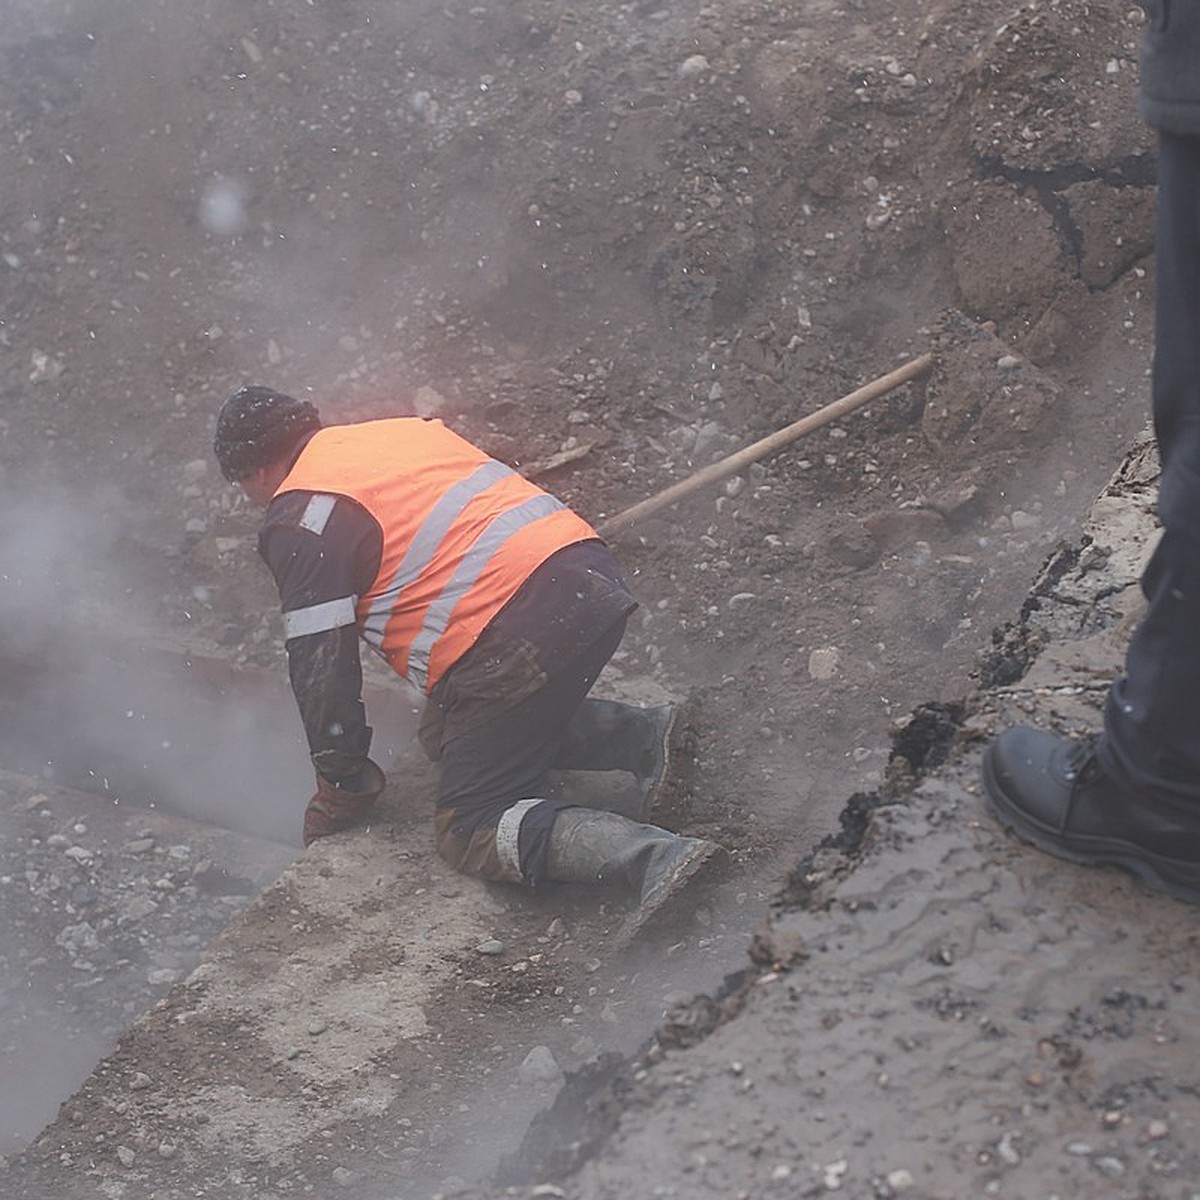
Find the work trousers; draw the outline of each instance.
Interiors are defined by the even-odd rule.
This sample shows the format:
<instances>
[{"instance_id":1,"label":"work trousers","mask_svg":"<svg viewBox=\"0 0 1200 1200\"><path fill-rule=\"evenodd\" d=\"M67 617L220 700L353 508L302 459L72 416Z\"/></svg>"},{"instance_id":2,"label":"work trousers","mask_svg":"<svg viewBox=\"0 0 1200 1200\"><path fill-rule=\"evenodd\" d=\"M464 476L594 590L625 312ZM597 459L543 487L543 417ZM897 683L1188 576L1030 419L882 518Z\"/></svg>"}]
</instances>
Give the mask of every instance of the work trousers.
<instances>
[{"instance_id":1,"label":"work trousers","mask_svg":"<svg viewBox=\"0 0 1200 1200\"><path fill-rule=\"evenodd\" d=\"M544 685L524 699L445 744L440 759L440 777L435 820L437 852L455 868L484 879L541 883L551 831L559 809L574 806L570 800L547 796L550 771L577 767L567 730L606 663L618 647L626 627L624 615L582 652L559 665Z\"/></svg>"},{"instance_id":2,"label":"work trousers","mask_svg":"<svg viewBox=\"0 0 1200 1200\"><path fill-rule=\"evenodd\" d=\"M1162 465L1158 506L1164 532L1140 583L1149 605L1128 646L1124 674L1110 689L1105 712L1105 732L1098 749L1103 767L1127 786L1200 801L1200 137L1159 135L1157 243L1156 342L1152 390L1154 426Z\"/></svg>"}]
</instances>

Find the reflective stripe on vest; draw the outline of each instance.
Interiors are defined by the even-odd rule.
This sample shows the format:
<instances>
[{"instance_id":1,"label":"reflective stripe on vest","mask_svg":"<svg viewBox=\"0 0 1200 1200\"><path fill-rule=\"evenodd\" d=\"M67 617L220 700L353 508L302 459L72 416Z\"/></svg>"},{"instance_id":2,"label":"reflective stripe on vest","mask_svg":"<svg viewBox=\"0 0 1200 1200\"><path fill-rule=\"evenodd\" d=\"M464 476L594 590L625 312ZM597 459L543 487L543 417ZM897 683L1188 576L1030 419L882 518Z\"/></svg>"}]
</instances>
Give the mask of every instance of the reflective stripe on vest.
<instances>
[{"instance_id":1,"label":"reflective stripe on vest","mask_svg":"<svg viewBox=\"0 0 1200 1200\"><path fill-rule=\"evenodd\" d=\"M444 494L424 522L411 543L399 568L384 592L368 608L362 632L370 643L381 648L386 624L391 615L395 599L404 588L412 583L428 568L454 522L461 514L467 502L506 476L514 474L511 469L496 461L489 461Z\"/></svg>"},{"instance_id":2,"label":"reflective stripe on vest","mask_svg":"<svg viewBox=\"0 0 1200 1200\"><path fill-rule=\"evenodd\" d=\"M428 610L421 631L411 644L409 652L409 674L423 689L428 678L431 649L444 632L453 609L468 591L497 550L517 531L527 525L565 507L549 494L532 497L522 505L497 517L478 540L456 570L445 590Z\"/></svg>"}]
</instances>

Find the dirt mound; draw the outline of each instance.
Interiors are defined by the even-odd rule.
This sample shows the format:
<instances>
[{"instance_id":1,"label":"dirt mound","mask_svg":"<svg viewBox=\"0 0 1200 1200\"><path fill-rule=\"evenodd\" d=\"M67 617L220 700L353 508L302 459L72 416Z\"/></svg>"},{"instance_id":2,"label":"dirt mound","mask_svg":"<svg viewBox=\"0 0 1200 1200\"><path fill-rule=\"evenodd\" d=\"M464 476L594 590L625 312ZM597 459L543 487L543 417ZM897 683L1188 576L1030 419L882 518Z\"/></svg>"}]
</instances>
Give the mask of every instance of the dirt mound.
<instances>
[{"instance_id":1,"label":"dirt mound","mask_svg":"<svg viewBox=\"0 0 1200 1200\"><path fill-rule=\"evenodd\" d=\"M597 523L921 353L935 353L932 374L639 525L616 544L642 605L605 685L634 695L693 694L703 701L704 737L681 821L728 844L743 874L713 902L730 927L838 824L847 796L876 794L887 778L892 726L922 704L952 705L968 692L993 630L1017 613L1046 550L1075 527L1144 419L1151 330L1152 154L1133 106L1140 17L1117 3L778 3L408 4L392 11L346 2L247 10L230 0L174 6L20 3L0 31L3 192L0 196L0 486L19 520L0 537L0 634L22 657L68 628L73 647L127 636L282 673L276 598L254 555L256 516L218 477L209 451L216 407L229 390L251 380L314 398L332 420L405 412L435 415L541 481ZM431 1178L451 1157L432 1135L414 1153Z\"/></svg>"}]
</instances>

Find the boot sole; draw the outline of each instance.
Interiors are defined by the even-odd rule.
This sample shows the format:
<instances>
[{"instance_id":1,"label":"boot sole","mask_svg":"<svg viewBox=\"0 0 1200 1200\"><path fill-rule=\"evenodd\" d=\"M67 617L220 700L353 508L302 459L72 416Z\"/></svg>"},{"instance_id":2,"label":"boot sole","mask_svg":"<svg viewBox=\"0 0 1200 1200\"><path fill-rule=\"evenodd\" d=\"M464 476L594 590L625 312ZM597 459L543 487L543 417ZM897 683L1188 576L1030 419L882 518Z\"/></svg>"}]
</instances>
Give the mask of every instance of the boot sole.
<instances>
[{"instance_id":1,"label":"boot sole","mask_svg":"<svg viewBox=\"0 0 1200 1200\"><path fill-rule=\"evenodd\" d=\"M728 861L728 852L714 842L699 845L694 852L676 866L669 879L650 897L642 902L637 909L626 918L619 930L616 939L618 945L628 944L651 920L660 916L680 894L686 885L692 882L702 871L706 874Z\"/></svg>"},{"instance_id":2,"label":"boot sole","mask_svg":"<svg viewBox=\"0 0 1200 1200\"><path fill-rule=\"evenodd\" d=\"M680 701L674 705L662 732L659 747L662 757L662 769L658 777L646 792L642 802L639 820L653 823L652 816L665 807L667 799L677 788L680 782L678 764L678 757L686 748L687 735L692 725L694 714L691 704L686 701Z\"/></svg>"},{"instance_id":3,"label":"boot sole","mask_svg":"<svg viewBox=\"0 0 1200 1200\"><path fill-rule=\"evenodd\" d=\"M1064 860L1089 866L1116 866L1134 875L1150 889L1192 904L1200 905L1200 863L1168 858L1121 839L1070 833L1048 826L1025 813L1004 790L992 764L992 749L989 745L983 756L982 773L987 799L1001 824L1022 839L1047 853Z\"/></svg>"}]
</instances>

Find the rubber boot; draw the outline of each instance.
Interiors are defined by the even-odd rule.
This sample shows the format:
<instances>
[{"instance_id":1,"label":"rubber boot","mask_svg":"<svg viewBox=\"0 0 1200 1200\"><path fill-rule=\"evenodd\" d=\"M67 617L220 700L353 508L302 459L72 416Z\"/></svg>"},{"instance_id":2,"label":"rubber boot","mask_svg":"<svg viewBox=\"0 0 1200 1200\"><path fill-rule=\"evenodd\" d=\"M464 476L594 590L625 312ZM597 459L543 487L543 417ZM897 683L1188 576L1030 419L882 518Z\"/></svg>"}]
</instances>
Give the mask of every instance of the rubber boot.
<instances>
[{"instance_id":1,"label":"rubber boot","mask_svg":"<svg viewBox=\"0 0 1200 1200\"><path fill-rule=\"evenodd\" d=\"M637 907L621 928L618 940L627 941L692 879L702 867L726 855L722 848L712 841L683 837L652 825L641 824L617 814L581 808L568 808L558 812L550 837L546 861L546 878L553 881L591 884L600 883L622 886L637 897Z\"/></svg>"},{"instance_id":2,"label":"rubber boot","mask_svg":"<svg viewBox=\"0 0 1200 1200\"><path fill-rule=\"evenodd\" d=\"M637 817L643 821L659 808L677 783L687 756L690 727L690 707L681 703L643 708L614 701L588 698L581 705L568 726L563 744L554 764L560 770L598 771L623 770L632 773L638 781L640 795Z\"/></svg>"}]
</instances>

